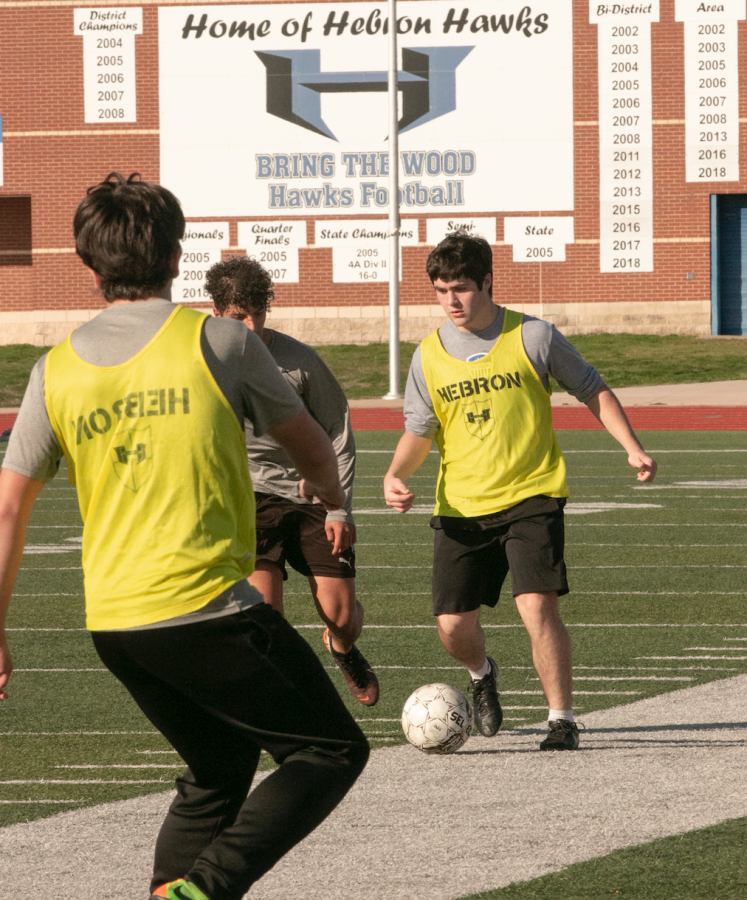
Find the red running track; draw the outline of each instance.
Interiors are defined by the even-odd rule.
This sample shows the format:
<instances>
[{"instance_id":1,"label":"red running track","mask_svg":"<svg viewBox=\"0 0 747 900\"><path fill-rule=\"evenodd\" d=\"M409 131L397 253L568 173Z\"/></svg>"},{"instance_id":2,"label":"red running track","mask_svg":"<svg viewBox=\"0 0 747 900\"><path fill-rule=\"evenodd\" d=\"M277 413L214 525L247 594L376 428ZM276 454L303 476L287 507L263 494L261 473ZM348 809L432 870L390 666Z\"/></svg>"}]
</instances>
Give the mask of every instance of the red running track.
<instances>
[{"instance_id":1,"label":"red running track","mask_svg":"<svg viewBox=\"0 0 747 900\"><path fill-rule=\"evenodd\" d=\"M635 430L661 430L716 431L747 430L747 407L726 407L681 406L677 407L630 407L625 410ZM356 431L403 430L404 418L401 409L381 408L352 408L351 413L353 426ZM556 430L602 430L602 427L587 409L563 408L554 407L553 412L553 425ZM13 426L16 418L15 413L0 414L0 432Z\"/></svg>"},{"instance_id":2,"label":"red running track","mask_svg":"<svg viewBox=\"0 0 747 900\"><path fill-rule=\"evenodd\" d=\"M747 430L747 407L725 407L682 406L678 407L626 407L626 412L633 428L637 430L657 430L718 431ZM402 410L387 408L352 408L351 413L354 430L359 431L392 430L399 431L403 429L404 421ZM553 407L553 427L557 430L603 430L602 426L587 409L563 408Z\"/></svg>"}]
</instances>

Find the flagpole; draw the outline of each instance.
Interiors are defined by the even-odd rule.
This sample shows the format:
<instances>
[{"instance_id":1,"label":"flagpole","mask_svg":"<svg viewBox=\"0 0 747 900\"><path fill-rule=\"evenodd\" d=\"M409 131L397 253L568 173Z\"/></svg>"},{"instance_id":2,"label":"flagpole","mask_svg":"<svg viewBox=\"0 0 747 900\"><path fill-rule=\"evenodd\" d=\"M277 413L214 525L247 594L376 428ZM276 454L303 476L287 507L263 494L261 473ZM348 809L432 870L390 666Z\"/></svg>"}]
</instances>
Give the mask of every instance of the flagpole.
<instances>
[{"instance_id":1,"label":"flagpole","mask_svg":"<svg viewBox=\"0 0 747 900\"><path fill-rule=\"evenodd\" d=\"M399 192L398 107L398 65L396 0L388 0L389 22L389 59L388 82L389 117L389 223L388 234L389 256L389 391L382 399L399 399L403 396L400 390L399 318L400 260L399 246L400 242Z\"/></svg>"}]
</instances>

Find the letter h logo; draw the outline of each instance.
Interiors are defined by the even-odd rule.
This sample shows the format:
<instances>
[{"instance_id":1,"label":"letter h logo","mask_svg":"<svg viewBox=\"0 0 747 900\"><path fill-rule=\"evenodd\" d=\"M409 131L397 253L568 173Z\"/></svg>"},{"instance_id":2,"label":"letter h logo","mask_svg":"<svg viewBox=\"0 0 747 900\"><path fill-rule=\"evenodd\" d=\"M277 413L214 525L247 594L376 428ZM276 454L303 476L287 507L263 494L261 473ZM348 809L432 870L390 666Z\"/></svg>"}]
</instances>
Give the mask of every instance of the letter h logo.
<instances>
[{"instance_id":1,"label":"letter h logo","mask_svg":"<svg viewBox=\"0 0 747 900\"><path fill-rule=\"evenodd\" d=\"M255 51L267 70L266 109L268 113L333 140L338 140L321 117L321 93L387 92L388 88L388 73L384 71L338 72L321 72L320 51L310 49L266 52ZM403 70L398 71L398 82L403 98L399 131L403 132L421 125L456 109L456 69L473 48L468 46L402 49Z\"/></svg>"}]
</instances>

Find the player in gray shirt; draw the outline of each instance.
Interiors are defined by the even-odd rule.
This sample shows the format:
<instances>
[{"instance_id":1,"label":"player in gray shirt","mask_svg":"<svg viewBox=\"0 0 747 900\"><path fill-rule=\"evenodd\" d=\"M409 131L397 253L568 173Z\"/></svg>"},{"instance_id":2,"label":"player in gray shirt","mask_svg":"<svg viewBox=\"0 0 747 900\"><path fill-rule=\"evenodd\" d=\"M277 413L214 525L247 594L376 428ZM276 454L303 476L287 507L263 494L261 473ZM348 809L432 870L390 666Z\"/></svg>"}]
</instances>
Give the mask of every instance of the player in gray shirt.
<instances>
[{"instance_id":1,"label":"player in gray shirt","mask_svg":"<svg viewBox=\"0 0 747 900\"><path fill-rule=\"evenodd\" d=\"M299 496L298 485L301 478L292 459L271 436L258 434L251 421L246 422L246 441L250 472L257 502L257 563L250 581L276 610L283 612L283 583L287 579L286 562L307 578L317 610L326 625L322 640L343 674L351 694L368 707L378 701L379 685L375 673L355 644L363 627L364 610L355 595L355 550L356 532L352 514L352 493L355 459L355 447L347 400L332 373L314 350L296 339L265 326L267 312L274 297L271 276L258 262L247 257L232 257L213 266L206 274L205 289L213 300L215 316L239 319L265 343L284 378L329 437L337 457L340 481L347 498L343 509L329 512Z\"/></svg>"}]
</instances>

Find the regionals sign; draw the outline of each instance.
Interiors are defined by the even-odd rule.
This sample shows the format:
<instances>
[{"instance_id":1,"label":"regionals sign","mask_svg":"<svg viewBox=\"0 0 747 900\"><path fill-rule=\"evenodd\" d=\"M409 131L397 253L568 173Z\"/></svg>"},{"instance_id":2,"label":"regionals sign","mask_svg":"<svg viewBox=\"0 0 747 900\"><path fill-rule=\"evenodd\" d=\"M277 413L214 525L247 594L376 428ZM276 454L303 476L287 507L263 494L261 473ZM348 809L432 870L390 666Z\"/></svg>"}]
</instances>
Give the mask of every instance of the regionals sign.
<instances>
[{"instance_id":1,"label":"regionals sign","mask_svg":"<svg viewBox=\"0 0 747 900\"><path fill-rule=\"evenodd\" d=\"M188 216L271 216L387 213L390 200L387 102L388 22L385 4L352 3L332 4L159 7L161 180L177 193ZM572 0L542 0L535 8L514 0L479 0L466 6L443 2L403 2L398 5L398 37L400 203L403 213L570 210L573 204Z\"/></svg>"}]
</instances>

